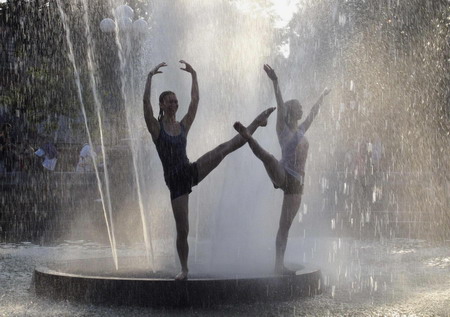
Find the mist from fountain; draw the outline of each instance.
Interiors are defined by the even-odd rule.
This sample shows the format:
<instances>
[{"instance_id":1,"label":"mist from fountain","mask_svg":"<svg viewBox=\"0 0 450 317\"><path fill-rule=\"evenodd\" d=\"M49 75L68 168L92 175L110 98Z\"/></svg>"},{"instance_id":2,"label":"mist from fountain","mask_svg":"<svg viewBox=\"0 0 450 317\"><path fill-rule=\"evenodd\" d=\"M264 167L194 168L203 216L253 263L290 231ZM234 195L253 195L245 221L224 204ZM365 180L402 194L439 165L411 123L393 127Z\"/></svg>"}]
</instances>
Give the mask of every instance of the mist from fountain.
<instances>
[{"instance_id":1,"label":"mist from fountain","mask_svg":"<svg viewBox=\"0 0 450 317\"><path fill-rule=\"evenodd\" d=\"M273 98L269 103L263 90L271 91L270 83L263 72L262 66L277 47L273 45L274 31L272 21L265 15L249 15L241 11L233 3L202 1L176 1L170 4L163 1L152 1L149 10L152 14L150 36L143 45L142 67L147 71L160 62L165 61L169 67L162 69L163 73L153 77L152 86L153 113L159 112L157 97L163 90L173 90L180 101L177 119L181 120L188 109L191 78L180 70L179 60L184 59L196 69L199 78L200 102L196 119L189 133L187 150L190 160L194 161L206 152L235 135L232 125L237 120L248 123L259 112L273 104ZM217 169L195 188L190 196L191 250L190 261L213 269L254 270L257 262L266 267L272 262L271 250L267 246L267 239L273 239L281 205L281 195L274 194L271 184L263 169L245 146L225 159ZM141 128L144 135L140 148L145 148L148 156L153 158L151 168L146 174L149 200L145 204L153 214L152 232L160 232L157 250L174 250L173 216L162 176L161 164L148 133L143 125L143 115L139 111L132 126ZM267 128L263 128L255 134L273 152L278 152L272 121ZM159 267L171 266L172 258L160 259ZM144 77L138 92L143 92ZM264 232L269 225L273 234ZM266 83L264 89L259 86L261 82Z\"/></svg>"},{"instance_id":2,"label":"mist from fountain","mask_svg":"<svg viewBox=\"0 0 450 317\"><path fill-rule=\"evenodd\" d=\"M153 112L158 113L157 97L163 90L174 90L180 101L178 120L186 113L189 100L190 78L178 69L179 59L186 59L198 72L201 98L196 120L189 134L188 155L192 161L235 134L231 124L237 120L247 123L261 110L275 104L271 84L261 68L264 63L275 65L285 99L298 98L304 105L305 114L325 85L334 89L307 136L312 145L307 165L307 186L295 234L303 238L311 235L312 230L301 223L308 213L323 217L323 226L334 231L347 226L363 235L367 233L370 222L375 218L374 237L393 238L382 232L382 227L391 225L367 206L357 205L354 200L345 197L343 207L338 206L341 191L347 196L356 186L349 177L340 189L326 172L352 174L335 154L352 142L365 147L365 139L378 134L384 142L389 129L382 129L383 111L394 114L389 104L414 104L414 98L398 99L402 86L393 74L380 79L379 74L383 72L383 59L391 57L369 41L350 42L349 46L341 47L349 23L339 1L329 4L316 4L324 10L299 12L305 22L278 28L274 27L274 15L266 6L255 4L249 9L242 5L245 1L219 2L178 0L173 2L157 1L149 2L151 30L149 36L142 40L140 52L130 52L131 36L116 29L116 42L120 63L122 92L132 155L136 192L142 223L147 259L151 253L153 270L174 265L174 224L168 193L162 177L162 167L143 120L141 98L147 72L159 62L165 61L170 65L153 79L152 96ZM254 270L256 266L268 267L272 264L274 241L283 193L273 189L263 167L245 146L224 160L218 168L195 188L190 196L191 262L219 270ZM435 141L440 147L447 141L429 126L420 142L412 140L402 144L403 155L393 159L384 177L394 177L398 168L417 168L422 171L433 169L433 163L423 152L414 151L422 160L411 160L405 152L412 152L427 137L430 152ZM399 200L409 200L410 206L425 206L430 203L431 195L422 200L408 193L401 197L402 189L397 187L391 193L384 183L378 183L370 194L374 203L389 195L398 211ZM274 122L272 117L268 126L256 132L255 138L276 157L281 156L274 130ZM312 250L296 249L291 261L315 261L318 257L314 246ZM317 20L339 25L333 39L325 38L316 25ZM367 128L353 118L346 118L355 107L359 115L371 115L378 126ZM404 134L416 121L401 116L397 130ZM415 62L409 61L392 64L401 73ZM334 201L323 196L325 190L335 190ZM345 50L347 55L339 56L337 49ZM138 242L143 240L140 233L133 237ZM139 57L136 64L132 60L133 53ZM420 78L414 85L421 85L425 82ZM130 227L127 231L132 237L135 233ZM349 100L349 96L357 96L359 100ZM373 51L371 56L364 55L367 50ZM115 212L127 214L126 208ZM375 107L377 101L381 101L382 107ZM351 61L358 61L358 70ZM432 188L440 195L434 182Z\"/></svg>"},{"instance_id":3,"label":"mist from fountain","mask_svg":"<svg viewBox=\"0 0 450 317\"><path fill-rule=\"evenodd\" d=\"M139 69L131 61L131 46L129 33L116 27L115 39L120 65L121 93L124 101L137 198L142 222L147 259L152 256L151 267L155 269L153 240L147 232L160 232L154 235L159 242L158 248L165 253L173 248L173 218L170 212L170 204L161 176L161 166L159 160L151 159L151 164L145 166L149 157L158 158L155 150L149 141L137 96L143 91L144 80L137 79L158 61L167 60L176 65L181 58L188 60L200 74L207 74L209 80L200 80L202 99L197 120L190 134L189 155L193 160L234 135L231 125L236 120L249 121L264 108L269 107L270 84L262 71L261 65L279 54L273 40L276 32L269 14L261 8L259 14L251 14L233 3L212 3L200 1L194 4L179 0L174 7L164 2L151 2L153 20L152 33L143 44ZM219 168L200 185L191 196L195 206L191 212L194 228L193 261L207 263L211 266L225 268L236 263L248 270L254 270L254 264L250 264L258 253L258 263L269 265L272 251L267 246L267 240L274 236L281 203L281 194L272 199L273 190L261 165L255 175L249 177L242 171L248 171L254 165L247 149L244 155L237 153L226 159ZM83 16L87 41L86 52L90 84L94 99L105 171L105 179L102 183L96 167L103 208L114 260L117 269L116 238L114 232L113 213L128 212L112 210L108 170L108 158L104 143L101 102L98 95L94 61L95 47L91 35L87 3L82 0ZM166 73L155 79L154 90L159 91L166 89L174 90L186 104L180 106L179 117L186 111L190 83L188 78L181 79L185 74L168 69ZM265 144L274 153L280 152L270 129L263 129ZM69 25L64 23L65 30L75 74L79 77L72 46ZM76 78L80 101L91 147L93 147L82 97L80 80ZM221 21L217 22L210 18L217 10L222 10ZM255 89L255 83L266 82L264 89ZM249 188L255 197L249 201L246 192ZM180 33L180 28L193 29L189 34ZM248 211L248 215L242 223L242 213ZM251 187L265 183L264 189ZM237 188L235 184L245 184L245 189ZM147 202L143 198L143 192L149 193ZM168 262L161 262L158 267L168 266ZM235 180L229 182L229 176L234 174ZM214 28L214 35L208 32L208 28ZM269 227L273 234L263 232ZM202 111L202 105L207 105L207 111ZM220 119L225 117L232 119L228 122ZM166 21L165 16L174 16ZM260 35L249 38L249 34ZM103 194L102 185L107 189ZM134 237L138 242L142 237ZM239 20L240 26L234 23ZM222 49L231 46L229 50ZM144 206L150 206L146 211Z\"/></svg>"},{"instance_id":4,"label":"mist from fountain","mask_svg":"<svg viewBox=\"0 0 450 317\"><path fill-rule=\"evenodd\" d=\"M178 120L187 112L191 78L178 70L178 60L184 59L192 64L198 73L201 99L197 116L189 135L188 156L192 161L235 134L230 125L237 120L248 122L259 110L275 104L270 82L262 70L263 63L273 64L277 70L285 99L298 98L307 112L325 86L334 89L307 135L311 145L307 166L307 182L298 221L315 215L321 223L316 230L299 224L296 234L304 237L313 236L323 229L331 231L383 239L396 237L394 229L411 220L441 228L444 221L445 189L440 189L436 168L449 168L443 162L448 140L435 122L443 122L431 104L443 102L444 87L438 92L429 85L428 74L435 73L443 79L445 70L439 53L445 45L436 35L431 45L425 42L443 21L432 22L416 35L411 31L410 39L418 46L412 48L389 42L392 34L408 27L411 7L405 4L390 5L386 14L396 17L396 24L387 18L383 25L353 21L347 11L351 6L340 1L300 4L296 22L277 29L269 6L248 1L221 2L177 0L173 2L153 1L149 4L152 20L151 34L143 49L142 68L146 71L163 60L170 65L153 79L153 101L163 90L174 90L180 101ZM193 260L205 261L212 267L225 269L236 264L244 270L271 264L273 256L273 241L278 223L282 194L273 190L263 168L245 146L225 159L190 195ZM144 135L140 148L146 148L146 156L155 158L146 174L151 180L146 187L150 200L145 203L154 216L150 227L166 228L164 250L174 249L169 233L173 233L173 221L167 192L164 187L160 161L138 112L134 126L140 127ZM356 174L341 155L363 149L375 153L375 146L383 162L374 173L375 164L365 167ZM267 127L256 132L255 138L275 156L280 157L272 120ZM406 170L431 178L428 190L399 186L388 180L402 172L404 182L412 184L413 180ZM355 198L364 186L358 184L362 172L368 180L379 177L367 197ZM313 250L295 250L293 261L315 261ZM384 21L384 17L376 5L368 4L365 13L374 20ZM429 223L421 214L431 207L437 218ZM346 173L345 184L332 178ZM421 108L417 100L428 100L430 106ZM426 63L421 67L417 56L422 56ZM436 238L443 237L445 233L438 229ZM352 34L357 29L367 35ZM158 111L156 100L153 111ZM144 79L138 92L143 90Z\"/></svg>"}]
</instances>

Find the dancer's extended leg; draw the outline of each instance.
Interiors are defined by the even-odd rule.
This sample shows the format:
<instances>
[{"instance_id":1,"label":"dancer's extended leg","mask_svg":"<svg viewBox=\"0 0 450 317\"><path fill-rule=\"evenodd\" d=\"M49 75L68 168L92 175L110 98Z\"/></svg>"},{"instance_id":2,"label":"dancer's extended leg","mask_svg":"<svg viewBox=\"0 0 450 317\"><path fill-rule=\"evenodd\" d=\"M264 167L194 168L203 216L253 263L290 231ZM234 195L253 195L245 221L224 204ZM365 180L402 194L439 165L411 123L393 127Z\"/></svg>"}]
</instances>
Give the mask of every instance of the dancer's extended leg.
<instances>
[{"instance_id":1,"label":"dancer's extended leg","mask_svg":"<svg viewBox=\"0 0 450 317\"><path fill-rule=\"evenodd\" d=\"M283 186L285 181L285 172L284 168L274 156L261 147L258 143L252 136L249 130L243 126L240 122L235 122L234 127L240 134L244 139L246 139L251 149L256 156L262 161L267 172L273 183L279 187Z\"/></svg>"},{"instance_id":2,"label":"dancer's extended leg","mask_svg":"<svg viewBox=\"0 0 450 317\"><path fill-rule=\"evenodd\" d=\"M174 278L177 280L186 280L188 276L188 255L189 251L188 240L187 240L189 231L188 210L189 195L185 194L172 200L172 208L175 220L177 233L176 244L178 255L180 260L181 268L181 272Z\"/></svg>"},{"instance_id":3,"label":"dancer's extended leg","mask_svg":"<svg viewBox=\"0 0 450 317\"><path fill-rule=\"evenodd\" d=\"M244 145L247 141L242 136L238 134L230 140L226 142L221 144L212 150L205 154L197 160L197 165L199 177L199 182L205 178L208 174L218 166L225 156L236 150ZM253 134L259 126L267 126L267 120L270 115L276 108L269 108L257 116L253 121L247 128L248 134Z\"/></svg>"}]
</instances>

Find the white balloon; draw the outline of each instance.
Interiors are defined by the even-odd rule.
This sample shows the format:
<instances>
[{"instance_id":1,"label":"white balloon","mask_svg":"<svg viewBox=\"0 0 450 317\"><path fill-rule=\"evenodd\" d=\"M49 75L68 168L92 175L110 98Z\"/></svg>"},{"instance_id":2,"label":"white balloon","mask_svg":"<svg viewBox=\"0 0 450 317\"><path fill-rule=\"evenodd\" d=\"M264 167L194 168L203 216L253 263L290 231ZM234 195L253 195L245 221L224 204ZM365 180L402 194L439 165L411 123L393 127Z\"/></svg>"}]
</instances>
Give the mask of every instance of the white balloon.
<instances>
[{"instance_id":1,"label":"white balloon","mask_svg":"<svg viewBox=\"0 0 450 317\"><path fill-rule=\"evenodd\" d=\"M134 10L130 7L127 5L119 5L115 10L115 12L117 19L124 18L128 18L133 19L134 15Z\"/></svg>"},{"instance_id":2,"label":"white balloon","mask_svg":"<svg viewBox=\"0 0 450 317\"><path fill-rule=\"evenodd\" d=\"M128 31L132 26L133 22L132 22L131 18L127 17L123 17L118 20L118 23L120 30L124 31Z\"/></svg>"},{"instance_id":3,"label":"white balloon","mask_svg":"<svg viewBox=\"0 0 450 317\"><path fill-rule=\"evenodd\" d=\"M104 18L100 23L100 28L102 32L106 33L110 33L114 32L116 26L114 21L113 20L109 18Z\"/></svg>"},{"instance_id":4,"label":"white balloon","mask_svg":"<svg viewBox=\"0 0 450 317\"><path fill-rule=\"evenodd\" d=\"M142 18L139 19L133 22L133 31L138 34L145 34L148 30L148 23Z\"/></svg>"}]
</instances>

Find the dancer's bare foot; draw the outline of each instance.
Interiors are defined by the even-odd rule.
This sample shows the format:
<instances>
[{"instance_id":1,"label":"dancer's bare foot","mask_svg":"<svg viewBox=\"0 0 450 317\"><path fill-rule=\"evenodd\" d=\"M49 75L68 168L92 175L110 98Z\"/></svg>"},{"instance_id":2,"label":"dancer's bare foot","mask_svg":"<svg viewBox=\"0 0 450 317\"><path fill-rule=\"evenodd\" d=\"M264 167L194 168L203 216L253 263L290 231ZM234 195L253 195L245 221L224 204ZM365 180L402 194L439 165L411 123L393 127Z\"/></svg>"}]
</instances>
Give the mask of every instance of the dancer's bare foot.
<instances>
[{"instance_id":1,"label":"dancer's bare foot","mask_svg":"<svg viewBox=\"0 0 450 317\"><path fill-rule=\"evenodd\" d=\"M182 271L176 275L175 280L178 281L184 281L188 279L188 272L186 271Z\"/></svg>"},{"instance_id":2,"label":"dancer's bare foot","mask_svg":"<svg viewBox=\"0 0 450 317\"><path fill-rule=\"evenodd\" d=\"M291 270L287 268L283 265L279 266L278 265L275 269L275 274L280 275L296 275L296 271Z\"/></svg>"},{"instance_id":3,"label":"dancer's bare foot","mask_svg":"<svg viewBox=\"0 0 450 317\"><path fill-rule=\"evenodd\" d=\"M255 118L255 120L258 124L260 126L266 126L267 124L267 120L268 118L271 114L276 108L274 107L270 107L272 108L269 108L264 111Z\"/></svg>"},{"instance_id":4,"label":"dancer's bare foot","mask_svg":"<svg viewBox=\"0 0 450 317\"><path fill-rule=\"evenodd\" d=\"M247 140L251 138L251 134L248 131L246 127L239 122L235 122L233 126L236 131L245 139Z\"/></svg>"}]
</instances>

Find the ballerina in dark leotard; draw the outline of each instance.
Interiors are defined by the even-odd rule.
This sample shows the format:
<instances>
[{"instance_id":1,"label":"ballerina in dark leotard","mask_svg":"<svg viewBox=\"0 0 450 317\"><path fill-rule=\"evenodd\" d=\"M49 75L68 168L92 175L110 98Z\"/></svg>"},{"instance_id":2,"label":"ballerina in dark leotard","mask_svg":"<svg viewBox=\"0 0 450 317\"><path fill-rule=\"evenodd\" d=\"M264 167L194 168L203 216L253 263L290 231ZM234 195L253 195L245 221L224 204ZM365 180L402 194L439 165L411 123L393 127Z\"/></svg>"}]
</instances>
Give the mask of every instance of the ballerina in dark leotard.
<instances>
[{"instance_id":1,"label":"ballerina in dark leotard","mask_svg":"<svg viewBox=\"0 0 450 317\"><path fill-rule=\"evenodd\" d=\"M157 120L154 116L150 100L151 84L152 77L157 74L162 73L159 68L167 66L166 63L161 63L149 72L143 98L145 122L155 144L163 166L165 182L170 191L171 203L176 224L177 236L176 242L177 250L181 265L181 272L174 278L178 280L187 280L188 272L188 254L189 250L187 238L189 230L188 213L188 199L193 187L205 178L210 172L216 168L226 155L243 146L246 140L238 134L230 140L218 146L214 149L200 157L196 162L191 163L187 157L186 152L187 136L196 114L199 101L199 91L196 72L191 65L182 60L180 61L186 67L181 69L191 74L192 78L191 99L187 114L179 122L175 119L178 108L178 101L175 93L168 91L162 93L159 98L160 112ZM252 134L259 126L266 126L268 117L276 108L269 108L256 117L247 128L248 133Z\"/></svg>"}]
</instances>

